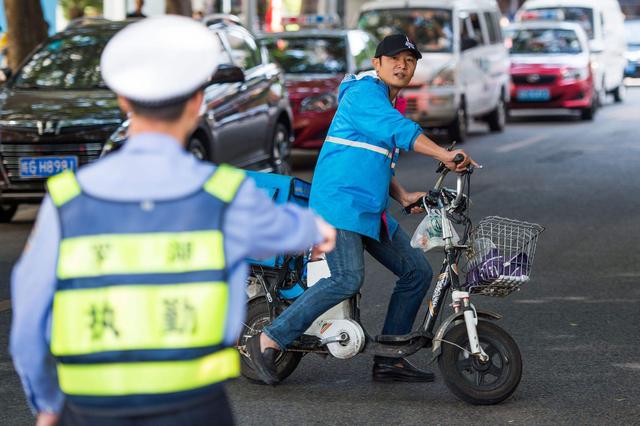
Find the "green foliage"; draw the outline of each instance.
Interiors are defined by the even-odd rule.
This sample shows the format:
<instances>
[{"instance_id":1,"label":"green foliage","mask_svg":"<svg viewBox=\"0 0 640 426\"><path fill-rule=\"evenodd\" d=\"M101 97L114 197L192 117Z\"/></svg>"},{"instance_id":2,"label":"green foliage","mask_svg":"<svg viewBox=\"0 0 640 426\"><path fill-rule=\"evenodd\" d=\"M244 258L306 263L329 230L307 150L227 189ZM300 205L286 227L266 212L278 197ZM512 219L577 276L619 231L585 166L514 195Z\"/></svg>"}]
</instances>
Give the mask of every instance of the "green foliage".
<instances>
[{"instance_id":1,"label":"green foliage","mask_svg":"<svg viewBox=\"0 0 640 426\"><path fill-rule=\"evenodd\" d=\"M103 5L103 0L59 0L59 5L63 8L64 14L66 19L72 19L84 16L85 8L90 7L96 10L98 10L101 14Z\"/></svg>"}]
</instances>

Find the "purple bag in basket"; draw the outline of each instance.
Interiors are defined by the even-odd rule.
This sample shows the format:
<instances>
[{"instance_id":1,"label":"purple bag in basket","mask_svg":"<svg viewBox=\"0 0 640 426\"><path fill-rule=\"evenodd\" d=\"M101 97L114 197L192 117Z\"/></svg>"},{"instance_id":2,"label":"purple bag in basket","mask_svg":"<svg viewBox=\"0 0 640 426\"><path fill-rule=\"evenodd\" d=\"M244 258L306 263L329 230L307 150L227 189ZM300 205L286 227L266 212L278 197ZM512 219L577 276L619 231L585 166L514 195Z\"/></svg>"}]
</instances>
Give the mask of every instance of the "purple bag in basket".
<instances>
[{"instance_id":1,"label":"purple bag in basket","mask_svg":"<svg viewBox=\"0 0 640 426\"><path fill-rule=\"evenodd\" d=\"M505 264L504 269L504 274L513 277L529 276L530 266L527 255L524 253L520 253L513 257Z\"/></svg>"},{"instance_id":2,"label":"purple bag in basket","mask_svg":"<svg viewBox=\"0 0 640 426\"><path fill-rule=\"evenodd\" d=\"M478 274L481 282L486 284L496 280L499 276L503 274L505 261L504 256L500 255L498 250L494 248L490 250L488 254L484 256L481 262L478 266Z\"/></svg>"},{"instance_id":3,"label":"purple bag in basket","mask_svg":"<svg viewBox=\"0 0 640 426\"><path fill-rule=\"evenodd\" d=\"M466 279L467 286L472 287L490 283L497 279L499 276L504 274L504 269L505 261L504 256L501 256L496 248L492 248L478 261L477 265L473 267L468 271Z\"/></svg>"}]
</instances>

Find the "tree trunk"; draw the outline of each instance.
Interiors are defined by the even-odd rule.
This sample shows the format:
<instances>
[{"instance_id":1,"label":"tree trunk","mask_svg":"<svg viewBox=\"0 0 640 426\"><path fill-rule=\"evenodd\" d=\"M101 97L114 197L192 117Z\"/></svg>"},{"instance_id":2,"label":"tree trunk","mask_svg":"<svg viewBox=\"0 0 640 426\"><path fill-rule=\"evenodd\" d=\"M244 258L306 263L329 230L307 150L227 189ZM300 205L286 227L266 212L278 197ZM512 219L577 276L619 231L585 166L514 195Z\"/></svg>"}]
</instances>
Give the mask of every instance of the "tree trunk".
<instances>
[{"instance_id":1,"label":"tree trunk","mask_svg":"<svg viewBox=\"0 0 640 426\"><path fill-rule=\"evenodd\" d=\"M166 4L165 11L168 14L174 14L187 16L191 17L192 13L191 0L166 0Z\"/></svg>"},{"instance_id":2,"label":"tree trunk","mask_svg":"<svg viewBox=\"0 0 640 426\"><path fill-rule=\"evenodd\" d=\"M7 23L8 59L8 63L10 68L15 71L20 64L37 45L46 39L48 25L44 19L43 13L40 0L4 0L4 4Z\"/></svg>"}]
</instances>

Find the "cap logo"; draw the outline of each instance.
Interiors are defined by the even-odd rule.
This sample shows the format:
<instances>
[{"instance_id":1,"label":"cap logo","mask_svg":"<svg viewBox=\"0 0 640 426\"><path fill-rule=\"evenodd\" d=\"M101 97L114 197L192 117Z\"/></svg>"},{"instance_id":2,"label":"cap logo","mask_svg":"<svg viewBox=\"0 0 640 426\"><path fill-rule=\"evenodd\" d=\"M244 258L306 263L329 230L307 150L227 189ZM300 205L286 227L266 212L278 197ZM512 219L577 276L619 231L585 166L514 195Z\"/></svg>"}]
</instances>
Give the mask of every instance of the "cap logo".
<instances>
[{"instance_id":1,"label":"cap logo","mask_svg":"<svg viewBox=\"0 0 640 426\"><path fill-rule=\"evenodd\" d=\"M415 46L406 36L405 46L410 49L415 50L416 50Z\"/></svg>"}]
</instances>

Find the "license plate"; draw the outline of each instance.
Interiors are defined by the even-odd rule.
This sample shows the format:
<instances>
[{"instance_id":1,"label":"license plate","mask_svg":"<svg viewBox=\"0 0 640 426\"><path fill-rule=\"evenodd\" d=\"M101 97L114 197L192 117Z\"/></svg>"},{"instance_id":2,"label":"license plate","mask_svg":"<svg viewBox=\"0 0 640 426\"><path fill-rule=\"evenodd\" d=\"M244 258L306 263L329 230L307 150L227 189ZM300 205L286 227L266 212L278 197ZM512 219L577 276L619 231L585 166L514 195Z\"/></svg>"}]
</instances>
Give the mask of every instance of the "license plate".
<instances>
[{"instance_id":1,"label":"license plate","mask_svg":"<svg viewBox=\"0 0 640 426\"><path fill-rule=\"evenodd\" d=\"M77 156L64 156L62 157L26 157L20 158L20 177L47 177L55 175L65 170L70 170L75 171L77 168Z\"/></svg>"},{"instance_id":2,"label":"license plate","mask_svg":"<svg viewBox=\"0 0 640 426\"><path fill-rule=\"evenodd\" d=\"M629 61L627 65L625 68L625 72L627 75L631 75L635 74L637 66L636 63L630 62Z\"/></svg>"},{"instance_id":3,"label":"license plate","mask_svg":"<svg viewBox=\"0 0 640 426\"><path fill-rule=\"evenodd\" d=\"M524 89L518 90L517 95L517 99L520 101L546 101L550 100L550 93L549 89Z\"/></svg>"}]
</instances>

